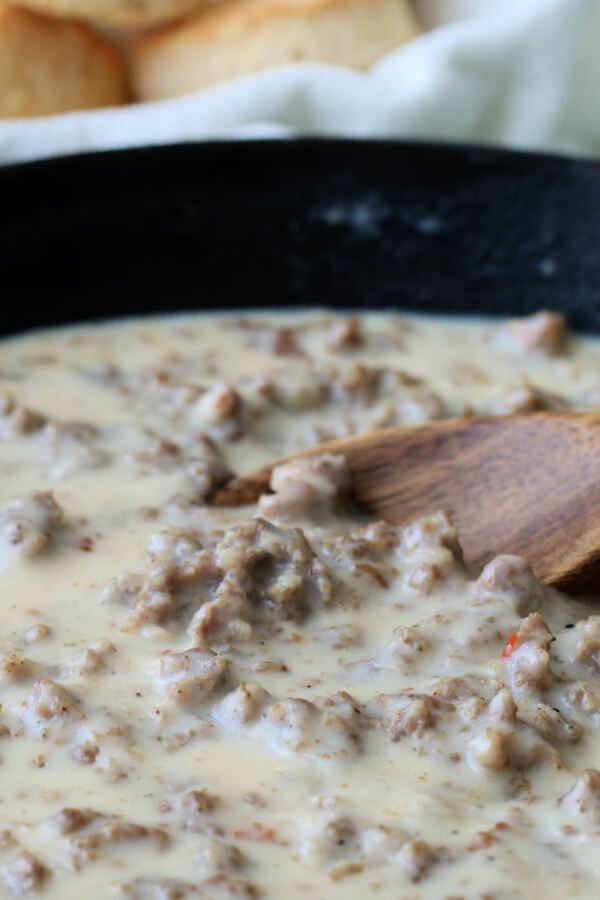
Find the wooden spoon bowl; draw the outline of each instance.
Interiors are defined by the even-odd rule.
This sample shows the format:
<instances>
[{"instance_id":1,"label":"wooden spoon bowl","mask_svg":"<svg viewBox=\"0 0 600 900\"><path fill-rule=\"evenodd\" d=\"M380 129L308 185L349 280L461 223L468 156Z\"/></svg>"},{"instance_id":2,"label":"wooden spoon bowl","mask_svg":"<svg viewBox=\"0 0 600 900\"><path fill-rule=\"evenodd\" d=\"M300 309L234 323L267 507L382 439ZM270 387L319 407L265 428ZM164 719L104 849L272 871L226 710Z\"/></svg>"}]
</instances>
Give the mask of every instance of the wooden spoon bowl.
<instances>
[{"instance_id":1,"label":"wooden spoon bowl","mask_svg":"<svg viewBox=\"0 0 600 900\"><path fill-rule=\"evenodd\" d=\"M404 524L437 510L447 510L456 524L467 562L479 568L500 552L525 555L537 577L573 595L600 591L600 415L593 413L545 413L443 420L416 427L396 427L324 443L273 463L257 472L228 482L212 498L213 505L234 506L253 503L269 489L271 472L275 465L303 456L331 453L345 455L355 500L365 512L395 524Z\"/></svg>"}]
</instances>

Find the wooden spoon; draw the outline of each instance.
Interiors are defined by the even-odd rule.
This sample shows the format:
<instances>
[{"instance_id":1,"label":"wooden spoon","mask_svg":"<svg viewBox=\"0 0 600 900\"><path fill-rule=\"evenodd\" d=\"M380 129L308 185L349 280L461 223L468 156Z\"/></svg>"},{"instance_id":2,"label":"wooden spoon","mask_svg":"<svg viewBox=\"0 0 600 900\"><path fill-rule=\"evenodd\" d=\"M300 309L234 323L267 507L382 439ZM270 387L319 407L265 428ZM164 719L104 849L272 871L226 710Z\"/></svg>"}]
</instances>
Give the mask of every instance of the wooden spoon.
<instances>
[{"instance_id":1,"label":"wooden spoon","mask_svg":"<svg viewBox=\"0 0 600 900\"><path fill-rule=\"evenodd\" d=\"M345 455L355 500L365 512L395 524L403 524L439 509L448 510L455 522L468 564L480 567L500 552L524 555L539 578L571 594L600 591L600 413L539 413L522 415L436 421L417 427L397 427L321 444L270 465L253 474L231 480L212 497L213 505L234 506L252 503L268 490L273 466L297 457L332 453Z\"/></svg>"}]
</instances>

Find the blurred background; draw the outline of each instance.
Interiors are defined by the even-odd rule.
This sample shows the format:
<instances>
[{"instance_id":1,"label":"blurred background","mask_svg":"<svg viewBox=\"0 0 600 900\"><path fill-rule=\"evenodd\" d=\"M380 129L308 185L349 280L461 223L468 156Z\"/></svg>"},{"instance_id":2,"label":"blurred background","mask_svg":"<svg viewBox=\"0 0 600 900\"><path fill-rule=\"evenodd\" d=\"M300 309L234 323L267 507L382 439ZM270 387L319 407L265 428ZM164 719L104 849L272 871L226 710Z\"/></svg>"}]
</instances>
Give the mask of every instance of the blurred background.
<instances>
[{"instance_id":1,"label":"blurred background","mask_svg":"<svg viewBox=\"0 0 600 900\"><path fill-rule=\"evenodd\" d=\"M311 135L384 136L468 141L600 157L600 2L596 0L13 0L0 3L0 163L70 152L200 139Z\"/></svg>"}]
</instances>

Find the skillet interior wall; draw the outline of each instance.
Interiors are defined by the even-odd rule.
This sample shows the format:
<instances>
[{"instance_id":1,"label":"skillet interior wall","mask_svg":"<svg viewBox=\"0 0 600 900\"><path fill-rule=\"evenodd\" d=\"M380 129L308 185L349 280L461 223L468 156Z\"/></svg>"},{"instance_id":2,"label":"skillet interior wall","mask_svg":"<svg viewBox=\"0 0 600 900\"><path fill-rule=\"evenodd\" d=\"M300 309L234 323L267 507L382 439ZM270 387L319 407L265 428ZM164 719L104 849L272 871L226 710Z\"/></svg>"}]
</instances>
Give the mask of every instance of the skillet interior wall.
<instances>
[{"instance_id":1,"label":"skillet interior wall","mask_svg":"<svg viewBox=\"0 0 600 900\"><path fill-rule=\"evenodd\" d=\"M600 167L591 163L481 148L382 141L301 140L187 145L65 158L0 170L0 331L4 333L74 321L169 310L319 305L340 308L402 308L431 312L519 315L544 307L566 312L572 328L600 332Z\"/></svg>"}]
</instances>

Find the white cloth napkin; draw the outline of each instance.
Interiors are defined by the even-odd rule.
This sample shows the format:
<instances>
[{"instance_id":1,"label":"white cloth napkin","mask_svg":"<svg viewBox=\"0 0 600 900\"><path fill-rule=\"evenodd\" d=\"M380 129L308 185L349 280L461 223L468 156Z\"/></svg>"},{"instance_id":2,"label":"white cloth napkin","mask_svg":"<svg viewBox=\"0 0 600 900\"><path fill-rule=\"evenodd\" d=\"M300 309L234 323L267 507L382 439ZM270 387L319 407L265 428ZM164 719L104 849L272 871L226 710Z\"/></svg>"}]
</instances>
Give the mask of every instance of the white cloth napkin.
<instances>
[{"instance_id":1,"label":"white cloth napkin","mask_svg":"<svg viewBox=\"0 0 600 900\"><path fill-rule=\"evenodd\" d=\"M303 134L312 135L390 136L474 141L600 157L600 0L415 0L423 22L433 29L417 40L382 59L369 73L358 73L333 67L299 64L260 74L210 91L158 103L38 119L0 123L0 162L19 161L79 151L229 137L258 137Z\"/></svg>"}]
</instances>

